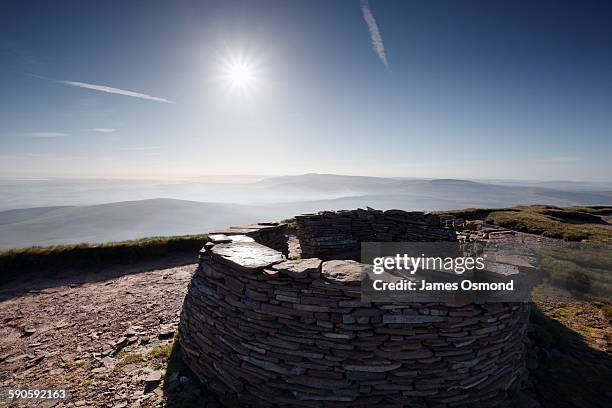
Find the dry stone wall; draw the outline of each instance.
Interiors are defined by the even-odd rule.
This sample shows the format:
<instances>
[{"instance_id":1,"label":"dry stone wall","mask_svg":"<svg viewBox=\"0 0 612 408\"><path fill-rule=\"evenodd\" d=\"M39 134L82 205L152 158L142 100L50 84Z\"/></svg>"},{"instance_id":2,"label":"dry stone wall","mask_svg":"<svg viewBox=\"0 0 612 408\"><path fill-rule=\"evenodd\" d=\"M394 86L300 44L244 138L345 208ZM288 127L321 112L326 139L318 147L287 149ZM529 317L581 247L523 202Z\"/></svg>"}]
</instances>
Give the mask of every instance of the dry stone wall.
<instances>
[{"instance_id":1,"label":"dry stone wall","mask_svg":"<svg viewBox=\"0 0 612 408\"><path fill-rule=\"evenodd\" d=\"M360 242L386 242L397 241L401 242L420 241L446 241L455 239L455 234L452 228L452 221L444 222L438 215L420 212L409 212L398 210L390 210L384 211L369 209L356 209L358 210L330 211L296 216L298 235L303 257L317 256L324 259L345 258L355 258L359 256Z\"/></svg>"},{"instance_id":2,"label":"dry stone wall","mask_svg":"<svg viewBox=\"0 0 612 408\"><path fill-rule=\"evenodd\" d=\"M287 229L287 225L283 223L269 222L233 227L212 231L208 235L213 235L214 240L218 242L229 242L230 237L243 235L251 238L255 241L261 244L281 252L286 255L288 254Z\"/></svg>"},{"instance_id":3,"label":"dry stone wall","mask_svg":"<svg viewBox=\"0 0 612 408\"><path fill-rule=\"evenodd\" d=\"M180 336L184 360L225 406L360 407L443 407L504 406L509 404L510 396L524 382L526 374L524 338L528 322L529 305L520 303L473 304L455 305L417 303L402 305L363 303L360 298L360 275L364 266L354 261L342 260L321 261L317 258L286 260L282 253L241 235L217 236L201 251L199 267L190 284L181 315ZM431 239L443 237L441 227L426 235ZM379 230L401 240L408 236L407 229L399 235ZM313 217L307 216L300 221L303 227ZM374 231L381 224L364 223Z\"/></svg>"}]
</instances>

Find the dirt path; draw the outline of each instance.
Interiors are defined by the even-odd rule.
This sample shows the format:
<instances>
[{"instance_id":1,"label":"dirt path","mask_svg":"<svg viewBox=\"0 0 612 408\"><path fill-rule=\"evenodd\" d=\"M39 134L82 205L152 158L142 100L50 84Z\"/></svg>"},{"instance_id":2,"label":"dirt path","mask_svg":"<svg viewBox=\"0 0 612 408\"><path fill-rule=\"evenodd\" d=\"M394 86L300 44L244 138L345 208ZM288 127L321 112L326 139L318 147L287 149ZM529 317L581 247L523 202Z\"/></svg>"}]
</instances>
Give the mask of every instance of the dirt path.
<instances>
[{"instance_id":1,"label":"dirt path","mask_svg":"<svg viewBox=\"0 0 612 408\"><path fill-rule=\"evenodd\" d=\"M66 406L119 407L162 406L166 398L161 390L161 382L170 352L173 335L178 324L180 310L190 277L195 269L195 261L192 256L128 266L121 266L83 273L70 273L50 279L39 276L29 276L0 287L0 390L11 387L28 388L68 388L72 397ZM24 406L38 405L29 400Z\"/></svg>"}]
</instances>

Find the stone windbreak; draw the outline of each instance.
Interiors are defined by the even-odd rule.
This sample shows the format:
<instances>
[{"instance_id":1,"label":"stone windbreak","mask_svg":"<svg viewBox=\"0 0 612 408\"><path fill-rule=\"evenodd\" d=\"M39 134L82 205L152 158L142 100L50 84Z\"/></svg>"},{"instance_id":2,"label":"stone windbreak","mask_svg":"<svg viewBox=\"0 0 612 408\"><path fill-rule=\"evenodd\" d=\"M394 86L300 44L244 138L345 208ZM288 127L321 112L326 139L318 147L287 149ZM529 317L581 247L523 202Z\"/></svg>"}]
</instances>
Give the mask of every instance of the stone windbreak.
<instances>
[{"instance_id":1,"label":"stone windbreak","mask_svg":"<svg viewBox=\"0 0 612 408\"><path fill-rule=\"evenodd\" d=\"M295 217L298 227L298 237L302 251L304 257L319 257L325 259L329 259L341 257L348 258L355 258L360 255L360 242L379 242L444 241L457 240L454 232L440 216L421 212L409 212L398 210L390 210L386 211L357 209L359 210L327 211L314 214L304 214Z\"/></svg>"},{"instance_id":2,"label":"stone windbreak","mask_svg":"<svg viewBox=\"0 0 612 408\"><path fill-rule=\"evenodd\" d=\"M258 242L256 238L237 234L216 236L201 252L199 267L190 284L181 315L180 336L184 359L191 369L226 406L354 407L379 405L388 407L463 406L502 406L510 404L511 395L526 380L525 341L530 303L472 303L454 304L417 302L399 305L391 302L364 302L361 297L361 277L364 265L351 260L323 260L313 257L289 260L280 252ZM442 237L443 228L439 222L429 237Z\"/></svg>"}]
</instances>

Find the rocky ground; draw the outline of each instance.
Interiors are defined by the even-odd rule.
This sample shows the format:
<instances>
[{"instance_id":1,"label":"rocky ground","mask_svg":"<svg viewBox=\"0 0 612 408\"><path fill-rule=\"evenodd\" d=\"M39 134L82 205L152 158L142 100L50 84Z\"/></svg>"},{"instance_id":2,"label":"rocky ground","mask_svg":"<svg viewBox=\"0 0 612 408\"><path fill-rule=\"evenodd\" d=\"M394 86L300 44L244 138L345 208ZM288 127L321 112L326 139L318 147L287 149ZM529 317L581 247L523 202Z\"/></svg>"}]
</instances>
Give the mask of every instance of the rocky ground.
<instances>
[{"instance_id":1,"label":"rocky ground","mask_svg":"<svg viewBox=\"0 0 612 408\"><path fill-rule=\"evenodd\" d=\"M4 286L0 291L0 389L13 388L66 388L71 394L70 400L57 406L92 407L149 407L178 405L191 397L198 397L199 387L196 380L172 365L173 341L182 302L195 265L192 255L139 264L135 266L122 266L93 271L75 273L68 271L63 275L51 278L31 275ZM51 406L56 403L50 401L34 403L31 399L22 406Z\"/></svg>"},{"instance_id":2,"label":"rocky ground","mask_svg":"<svg viewBox=\"0 0 612 408\"><path fill-rule=\"evenodd\" d=\"M0 287L0 390L8 388L65 388L72 394L68 402L25 402L19 406L124 407L196 406L215 407L219 404L215 400L180 361L180 350L174 341L180 310L191 276L195 269L195 257L191 254L131 265L110 267L101 270L69 271L51 277L42 273L17 279ZM531 370L530 393L535 396L543 407L576 407L605 406L612 398L609 388L612 378L611 337L610 319L600 303L574 299L564 293L552 293L547 290L538 294L537 306L542 313L533 321L532 335L536 344L536 356L530 359ZM293 238L290 242L291 256L299 256L299 244Z\"/></svg>"}]
</instances>

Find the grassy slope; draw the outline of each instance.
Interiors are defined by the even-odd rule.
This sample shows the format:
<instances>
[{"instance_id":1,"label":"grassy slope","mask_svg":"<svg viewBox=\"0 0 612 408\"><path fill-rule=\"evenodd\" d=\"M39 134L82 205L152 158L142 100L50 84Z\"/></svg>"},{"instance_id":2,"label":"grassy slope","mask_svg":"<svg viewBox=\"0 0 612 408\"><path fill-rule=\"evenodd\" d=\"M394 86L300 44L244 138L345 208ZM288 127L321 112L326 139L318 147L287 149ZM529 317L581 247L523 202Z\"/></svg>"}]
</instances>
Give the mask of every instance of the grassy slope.
<instances>
[{"instance_id":1,"label":"grassy slope","mask_svg":"<svg viewBox=\"0 0 612 408\"><path fill-rule=\"evenodd\" d=\"M520 206L510 208L492 209L473 208L453 211L442 212L470 220L480 219L492 224L518 231L543 235L554 238L564 239L570 241L578 241L585 240L600 242L612 242L612 226L606 223L603 217L612 216L612 207L597 206L587 207L569 207L565 208L552 206L536 205Z\"/></svg>"},{"instance_id":2,"label":"grassy slope","mask_svg":"<svg viewBox=\"0 0 612 408\"><path fill-rule=\"evenodd\" d=\"M162 237L145 238L136 240L98 244L77 244L46 247L33 247L6 251L0 253L0 282L4 281L15 275L43 269L48 270L55 270L63 268L88 267L99 267L122 263L130 263L164 256L177 252L191 252L195 253L202 248L207 240L207 235L190 235L186 236Z\"/></svg>"},{"instance_id":3,"label":"grassy slope","mask_svg":"<svg viewBox=\"0 0 612 408\"><path fill-rule=\"evenodd\" d=\"M499 209L474 208L444 212L469 220L483 220L488 223L518 231L571 241L586 241L586 243L569 243L562 248L548 241L536 250L541 257L541 266L547 277L547 283L558 288L571 291L572 295L587 299L602 299L606 301L612 298L612 246L612 224L608 224L612 211L612 207L599 206L585 207L560 207L541 205L533 205Z\"/></svg>"}]
</instances>

